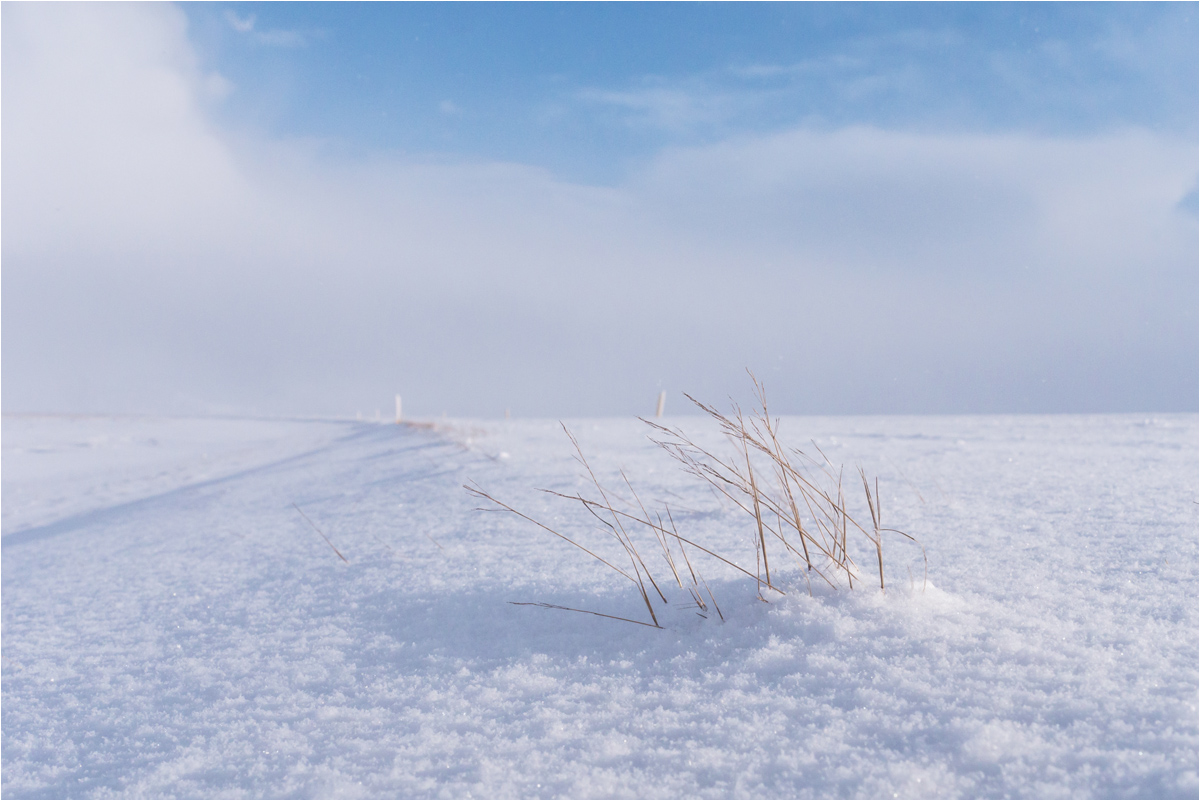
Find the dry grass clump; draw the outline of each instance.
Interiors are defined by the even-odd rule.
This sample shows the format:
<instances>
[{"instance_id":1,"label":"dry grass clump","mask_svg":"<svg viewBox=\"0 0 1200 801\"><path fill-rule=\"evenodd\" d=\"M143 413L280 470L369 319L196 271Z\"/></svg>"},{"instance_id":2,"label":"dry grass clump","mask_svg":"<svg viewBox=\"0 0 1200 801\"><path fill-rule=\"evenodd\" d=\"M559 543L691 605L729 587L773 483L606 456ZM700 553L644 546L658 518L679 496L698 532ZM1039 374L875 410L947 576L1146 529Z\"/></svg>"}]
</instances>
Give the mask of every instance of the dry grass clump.
<instances>
[{"instance_id":1,"label":"dry grass clump","mask_svg":"<svg viewBox=\"0 0 1200 801\"><path fill-rule=\"evenodd\" d=\"M779 441L779 419L770 417L764 386L750 373L759 407L747 417L736 404L728 416L684 393L689 400L716 421L736 449L733 457L720 457L698 445L680 430L644 420L660 437L653 440L681 463L686 471L703 480L755 520L755 547L765 586L771 586L769 544L775 545L802 565L806 579L812 574L836 590L843 578L848 589L863 581L849 548L850 536L864 537L876 552L880 590L885 590L883 563L883 533L894 533L919 546L915 539L898 529L883 527L877 477L873 487L862 468L858 470L870 523L858 521L848 510L843 470L836 467L813 441L819 460L796 448L785 448Z\"/></svg>"},{"instance_id":2,"label":"dry grass clump","mask_svg":"<svg viewBox=\"0 0 1200 801\"><path fill-rule=\"evenodd\" d=\"M666 503L661 512L648 510L623 470L620 476L633 501L624 500L601 485L572 433L563 427L598 496L541 491L582 505L620 546L619 557L607 559L573 538L521 512L473 485L465 489L496 506L483 511L508 511L575 546L634 584L652 620L648 622L543 603L523 604L585 613L661 628L655 605L669 603L660 585L672 582L690 598L688 604L703 618L713 611L724 620L711 589L696 565L698 554L713 559L755 580L760 600L764 590L787 594L780 586L779 556L798 566L811 595L813 576L834 590L865 584L867 580L850 553L853 540L865 540L874 552L880 591L885 591L883 543L885 533L895 534L921 548L914 538L899 530L882 526L878 480L870 482L861 467L858 471L867 513L861 521L848 511L843 470L835 467L814 441L813 446L820 459L780 443L778 418L770 418L764 386L750 373L759 407L747 415L735 404L729 416L687 395L688 399L715 421L733 447L731 455L718 455L701 446L681 430L642 419L655 432L650 438L679 462L687 472L705 482L754 520L750 531L756 557L753 571L681 534ZM635 534L644 540L649 534L670 575L656 580L636 543Z\"/></svg>"},{"instance_id":3,"label":"dry grass clump","mask_svg":"<svg viewBox=\"0 0 1200 801\"><path fill-rule=\"evenodd\" d=\"M614 502L612 494L600 483L572 433L563 424L563 429L575 449L576 457L588 475L599 497L590 498L580 494L571 495L551 490L540 491L560 498L580 503L599 523L603 531L616 540L623 555L613 562L572 538L500 501L477 486L465 485L466 489L477 497L495 504L495 508L480 511L507 511L572 544L629 581L635 586L648 611L652 623L544 603L522 604L580 612L661 628L655 608L655 598L664 605L670 603L660 585L661 579L656 580L637 546L634 534L650 531L678 589L686 591L698 614L705 618L712 609L723 621L723 616L710 589L687 552L689 546L714 558L753 578L753 574L714 552L680 535L676 528L669 508L664 503L665 523L661 513L649 513L622 470L621 477L636 503L636 508Z\"/></svg>"}]
</instances>

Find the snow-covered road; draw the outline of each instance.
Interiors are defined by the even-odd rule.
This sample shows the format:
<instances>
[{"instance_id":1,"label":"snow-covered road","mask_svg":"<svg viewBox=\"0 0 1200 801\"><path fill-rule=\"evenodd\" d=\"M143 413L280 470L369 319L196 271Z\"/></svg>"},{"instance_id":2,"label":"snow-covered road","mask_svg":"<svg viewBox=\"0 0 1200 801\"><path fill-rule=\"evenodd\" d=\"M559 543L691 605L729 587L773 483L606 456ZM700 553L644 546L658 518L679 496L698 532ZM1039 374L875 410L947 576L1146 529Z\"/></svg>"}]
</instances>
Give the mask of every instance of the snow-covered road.
<instances>
[{"instance_id":1,"label":"snow-covered road","mask_svg":"<svg viewBox=\"0 0 1200 801\"><path fill-rule=\"evenodd\" d=\"M929 554L929 586L922 588L920 554L897 545L889 552L892 589L808 593L797 569L780 569L786 594L759 602L754 582L715 563L703 566L726 622L675 607L662 629L507 602L544 602L641 619L646 611L628 583L574 548L512 515L480 512L461 486L470 480L542 521L582 533L587 513L533 490L584 488L568 442L555 421L450 422L435 430L369 423L5 417L3 423L3 795L7 797L333 797L779 797L836 796L1197 797L1198 742L1197 416L1125 416L784 418L785 433L801 445L812 437L833 460L880 476L886 519L918 537ZM752 525L677 468L632 419L569 422L601 479L617 487L622 466L646 501L669 501L679 528L753 565ZM716 429L697 417L677 420L697 437L720 448Z\"/></svg>"}]
</instances>

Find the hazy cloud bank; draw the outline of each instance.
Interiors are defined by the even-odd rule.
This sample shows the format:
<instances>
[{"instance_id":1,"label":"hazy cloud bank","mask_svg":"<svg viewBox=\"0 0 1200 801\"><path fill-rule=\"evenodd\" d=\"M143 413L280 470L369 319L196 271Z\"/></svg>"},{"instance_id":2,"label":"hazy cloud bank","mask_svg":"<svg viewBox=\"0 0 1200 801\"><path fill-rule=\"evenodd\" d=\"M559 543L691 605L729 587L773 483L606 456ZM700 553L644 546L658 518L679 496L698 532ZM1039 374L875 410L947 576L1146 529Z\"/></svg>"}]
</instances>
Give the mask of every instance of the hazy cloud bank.
<instances>
[{"instance_id":1,"label":"hazy cloud bank","mask_svg":"<svg viewBox=\"0 0 1200 801\"><path fill-rule=\"evenodd\" d=\"M786 412L1062 411L1193 410L1197 407L1197 219L1180 201L1196 189L1196 145L1140 129L1076 139L1027 135L937 135L854 127L747 136L704 147L665 150L645 169L615 188L571 184L535 167L514 164L425 162L384 153L368 159L329 159L313 142L281 141L217 128L210 111L233 86L198 69L180 10L161 5L4 6L3 345L4 410L371 412L402 391L413 413L574 415L646 413L659 387L718 397L742 389L741 367L756 367Z\"/></svg>"}]
</instances>

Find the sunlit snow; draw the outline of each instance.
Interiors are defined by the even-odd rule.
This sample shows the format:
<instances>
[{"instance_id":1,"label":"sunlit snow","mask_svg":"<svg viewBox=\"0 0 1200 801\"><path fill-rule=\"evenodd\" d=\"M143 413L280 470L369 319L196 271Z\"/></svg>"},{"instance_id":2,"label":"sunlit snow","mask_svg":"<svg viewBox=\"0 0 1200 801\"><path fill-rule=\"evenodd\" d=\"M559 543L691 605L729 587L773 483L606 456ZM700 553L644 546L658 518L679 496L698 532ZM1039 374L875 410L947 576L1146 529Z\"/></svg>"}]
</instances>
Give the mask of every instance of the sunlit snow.
<instances>
[{"instance_id":1,"label":"sunlit snow","mask_svg":"<svg viewBox=\"0 0 1200 801\"><path fill-rule=\"evenodd\" d=\"M618 797L1196 797L1198 734L1197 416L1186 415L783 418L783 431L799 446L814 440L833 461L880 476L885 521L916 536L928 552L928 583L919 551L887 541L889 587L808 593L798 566L779 566L784 595L759 595L754 581L709 560L702 567L726 619L704 618L681 602L659 630L589 615L510 604L538 601L644 620L646 610L627 582L568 544L508 513L482 512L461 485L471 481L542 522L589 537L588 513L535 490L577 491L587 486L557 421L447 421L431 429L364 422L8 416L3 419L3 794L7 797L181 796ZM669 504L679 529L753 566L752 522L682 471L648 439L644 423L626 419L567 421L601 479L617 486L622 467L647 503ZM670 420L720 448L716 427L698 417Z\"/></svg>"}]
</instances>

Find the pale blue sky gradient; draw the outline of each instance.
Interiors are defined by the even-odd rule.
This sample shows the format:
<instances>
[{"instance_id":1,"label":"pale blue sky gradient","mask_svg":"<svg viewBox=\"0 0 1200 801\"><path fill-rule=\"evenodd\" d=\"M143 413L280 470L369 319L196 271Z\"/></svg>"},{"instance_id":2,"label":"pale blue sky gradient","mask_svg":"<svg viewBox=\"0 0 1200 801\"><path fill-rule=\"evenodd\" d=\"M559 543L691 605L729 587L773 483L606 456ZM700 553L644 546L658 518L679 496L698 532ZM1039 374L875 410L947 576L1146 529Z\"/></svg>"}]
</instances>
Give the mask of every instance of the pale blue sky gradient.
<instances>
[{"instance_id":1,"label":"pale blue sky gradient","mask_svg":"<svg viewBox=\"0 0 1200 801\"><path fill-rule=\"evenodd\" d=\"M1134 126L1194 135L1197 128L1197 5L1193 3L834 3L600 3L594 4L222 3L184 5L200 59L237 85L219 112L231 123L258 126L276 135L321 137L330 149L392 149L411 155L495 159L543 166L574 180L615 182L666 146L715 142L735 135L783 130L799 125L822 128L862 125L940 132L1094 133Z\"/></svg>"}]
</instances>

